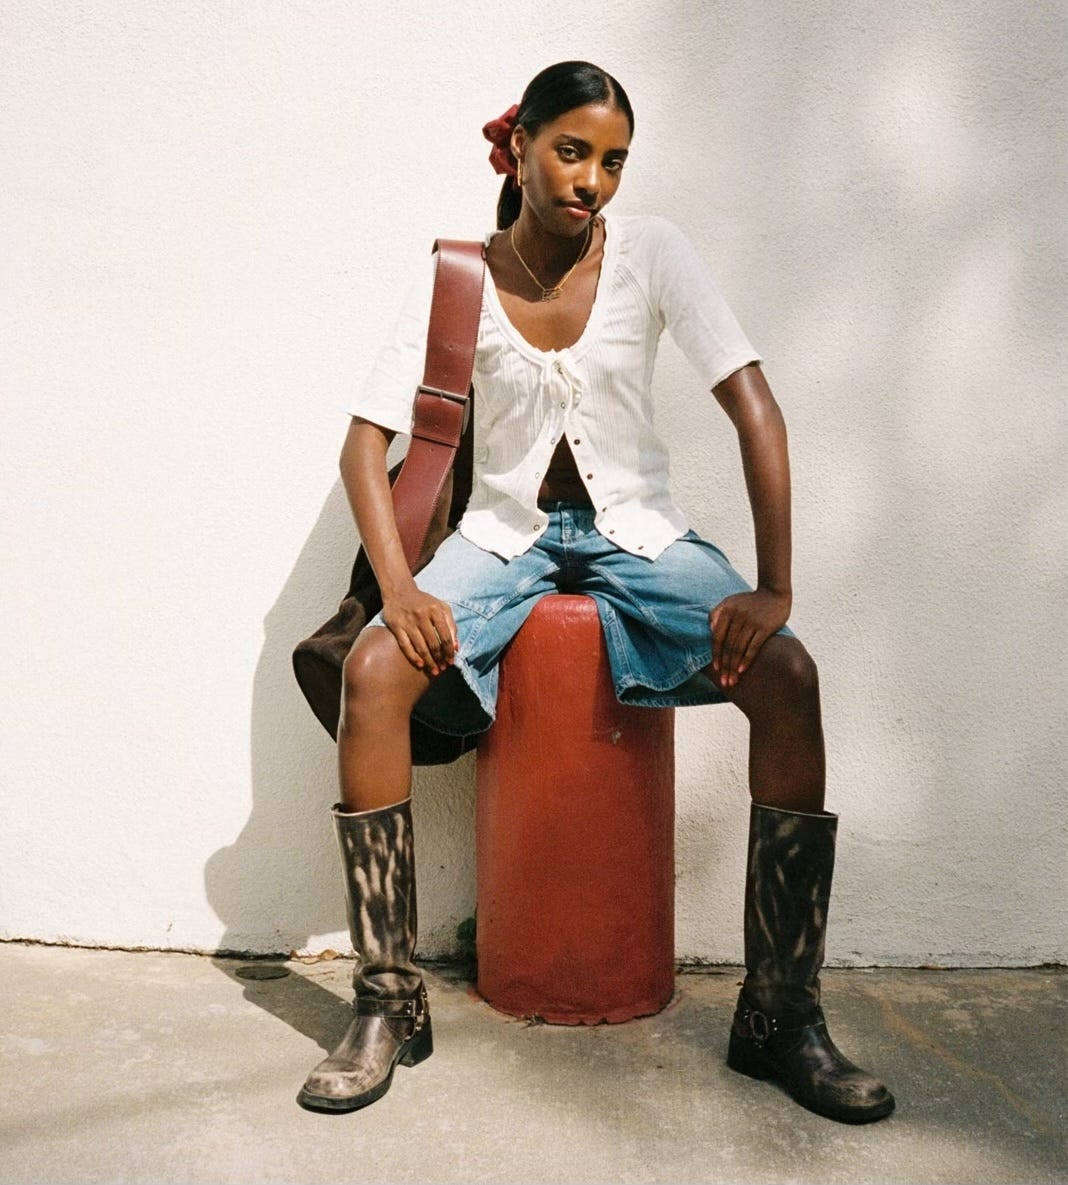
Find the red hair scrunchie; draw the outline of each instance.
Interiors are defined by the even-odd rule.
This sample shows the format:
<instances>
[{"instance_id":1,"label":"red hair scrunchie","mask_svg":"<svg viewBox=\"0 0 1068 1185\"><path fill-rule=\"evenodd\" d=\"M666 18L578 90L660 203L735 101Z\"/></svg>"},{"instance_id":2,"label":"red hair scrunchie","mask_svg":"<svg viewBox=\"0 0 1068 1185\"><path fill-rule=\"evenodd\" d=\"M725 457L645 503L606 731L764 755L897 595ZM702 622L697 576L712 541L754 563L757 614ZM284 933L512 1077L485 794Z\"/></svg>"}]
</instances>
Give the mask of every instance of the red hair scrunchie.
<instances>
[{"instance_id":1,"label":"red hair scrunchie","mask_svg":"<svg viewBox=\"0 0 1068 1185\"><path fill-rule=\"evenodd\" d=\"M489 160L496 173L515 177L517 173L517 162L511 151L510 144L511 135L516 125L516 118L519 106L514 104L499 117L486 123L482 129L483 135L493 146L489 155Z\"/></svg>"}]
</instances>

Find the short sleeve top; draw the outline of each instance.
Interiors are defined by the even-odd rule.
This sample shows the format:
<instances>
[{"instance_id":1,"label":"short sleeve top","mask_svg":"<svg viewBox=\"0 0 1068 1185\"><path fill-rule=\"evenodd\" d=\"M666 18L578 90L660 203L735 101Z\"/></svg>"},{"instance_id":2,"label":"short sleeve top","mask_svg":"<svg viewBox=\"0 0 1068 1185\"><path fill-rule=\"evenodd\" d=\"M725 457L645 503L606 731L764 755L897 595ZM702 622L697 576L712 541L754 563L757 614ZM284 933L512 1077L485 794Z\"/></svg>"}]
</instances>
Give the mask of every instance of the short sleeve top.
<instances>
[{"instance_id":1,"label":"short sleeve top","mask_svg":"<svg viewBox=\"0 0 1068 1185\"><path fill-rule=\"evenodd\" d=\"M507 559L525 552L543 532L549 518L536 502L542 478L562 437L566 437L593 506L597 529L626 551L652 559L689 528L669 491L667 450L653 429L652 375L660 336L666 327L708 390L744 365L761 361L725 302L710 273L685 236L671 222L655 216L605 216L604 253L594 303L581 337L566 349L543 351L528 343L506 316L488 272L484 289L473 373L475 441L472 497L458 529L474 543ZM350 413L400 433L410 432L415 388L422 378L434 263L413 283L392 334L350 408Z\"/></svg>"}]
</instances>

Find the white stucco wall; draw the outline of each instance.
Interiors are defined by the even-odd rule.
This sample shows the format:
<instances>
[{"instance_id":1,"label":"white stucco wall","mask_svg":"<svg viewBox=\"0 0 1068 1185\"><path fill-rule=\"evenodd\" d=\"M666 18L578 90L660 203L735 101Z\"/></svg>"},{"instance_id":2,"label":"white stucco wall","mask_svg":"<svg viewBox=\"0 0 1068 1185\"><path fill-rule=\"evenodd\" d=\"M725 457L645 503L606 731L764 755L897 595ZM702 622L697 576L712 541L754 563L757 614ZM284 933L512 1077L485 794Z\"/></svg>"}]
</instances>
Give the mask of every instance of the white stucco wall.
<instances>
[{"instance_id":1,"label":"white stucco wall","mask_svg":"<svg viewBox=\"0 0 1068 1185\"><path fill-rule=\"evenodd\" d=\"M327 811L333 792L332 747L302 703L289 671L290 646L327 615L342 590L355 538L335 472L347 397L397 306L404 278L436 235L477 236L490 225L497 187L479 131L549 61L588 56L622 78L637 109L638 133L617 208L667 213L697 241L759 349L790 425L796 492L796 626L821 665L830 756L829 806L842 812L831 962L1021 964L1065 959L1065 735L1065 8L1060 3L691 3L393 5L10 0L0 8L0 222L4 229L0 375L4 567L0 795L0 937L109 945L270 951L348 945ZM689 960L738 961L746 815L744 722L730 709L700 709L678 716L678 955ZM752 574L751 533L731 429L670 344L658 370L662 430L676 448L675 481L694 522ZM422 950L442 956L473 907L473 762L417 774Z\"/></svg>"}]
</instances>

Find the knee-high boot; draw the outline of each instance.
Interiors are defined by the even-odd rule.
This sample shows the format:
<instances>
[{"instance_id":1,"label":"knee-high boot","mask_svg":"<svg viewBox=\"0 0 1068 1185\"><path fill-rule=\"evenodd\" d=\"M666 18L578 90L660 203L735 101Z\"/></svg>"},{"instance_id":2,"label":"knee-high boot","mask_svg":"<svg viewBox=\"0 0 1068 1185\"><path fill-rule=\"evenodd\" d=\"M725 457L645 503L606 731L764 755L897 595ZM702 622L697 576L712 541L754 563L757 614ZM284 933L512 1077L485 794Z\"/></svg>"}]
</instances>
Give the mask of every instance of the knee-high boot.
<instances>
[{"instance_id":1,"label":"knee-high boot","mask_svg":"<svg viewBox=\"0 0 1068 1185\"><path fill-rule=\"evenodd\" d=\"M827 915L834 860L837 816L828 813L803 814L753 804L751 809L744 920L746 974L733 1021L727 1061L730 1068L757 1079L778 1079L800 1105L841 1122L865 1123L890 1115L895 1099L881 1082L846 1059L831 1040L820 1004L819 972L823 963Z\"/></svg>"},{"instance_id":2,"label":"knee-high boot","mask_svg":"<svg viewBox=\"0 0 1068 1185\"><path fill-rule=\"evenodd\" d=\"M429 1057L433 1050L431 1024L422 974L412 961L416 942L417 912L410 798L392 807L352 814L333 809L344 874L351 938L356 953L354 1018L339 1046L313 1070L296 1100L308 1110L353 1111L378 1099L389 1089L396 1065L414 1066Z\"/></svg>"}]
</instances>

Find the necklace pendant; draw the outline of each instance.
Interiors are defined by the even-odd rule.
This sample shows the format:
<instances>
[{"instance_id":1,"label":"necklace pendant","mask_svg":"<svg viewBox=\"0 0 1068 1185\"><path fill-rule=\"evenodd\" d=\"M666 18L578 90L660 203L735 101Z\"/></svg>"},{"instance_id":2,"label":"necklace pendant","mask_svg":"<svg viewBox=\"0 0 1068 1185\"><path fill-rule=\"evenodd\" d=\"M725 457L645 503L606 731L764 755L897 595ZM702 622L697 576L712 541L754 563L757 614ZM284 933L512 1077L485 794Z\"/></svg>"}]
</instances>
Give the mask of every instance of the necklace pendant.
<instances>
[{"instance_id":1,"label":"necklace pendant","mask_svg":"<svg viewBox=\"0 0 1068 1185\"><path fill-rule=\"evenodd\" d=\"M545 302L554 300L558 298L560 294L560 288L558 287L547 289L543 289L540 301Z\"/></svg>"}]
</instances>

